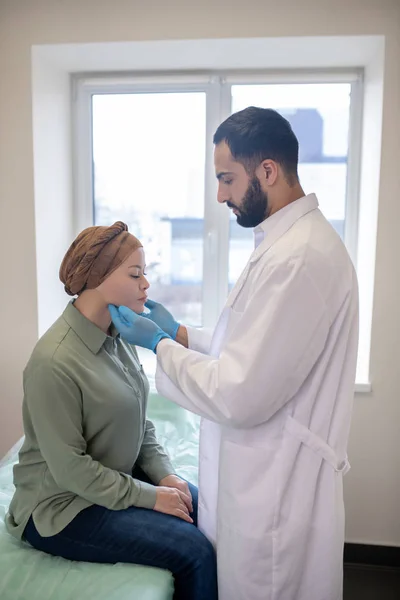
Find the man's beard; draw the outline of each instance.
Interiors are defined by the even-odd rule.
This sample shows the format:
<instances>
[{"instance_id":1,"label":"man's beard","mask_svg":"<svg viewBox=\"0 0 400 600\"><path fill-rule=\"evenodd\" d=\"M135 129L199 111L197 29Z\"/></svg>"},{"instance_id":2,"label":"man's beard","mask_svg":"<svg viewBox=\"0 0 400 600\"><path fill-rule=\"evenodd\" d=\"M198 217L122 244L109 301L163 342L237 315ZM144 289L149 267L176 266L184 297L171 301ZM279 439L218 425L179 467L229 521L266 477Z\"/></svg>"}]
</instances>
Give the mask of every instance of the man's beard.
<instances>
[{"instance_id":1,"label":"man's beard","mask_svg":"<svg viewBox=\"0 0 400 600\"><path fill-rule=\"evenodd\" d=\"M254 228L266 219L268 215L268 195L262 190L260 182L258 178L254 176L249 183L248 187L242 201L240 208L228 201L227 206L231 208L235 208L238 213L237 218L237 223L243 227L248 228Z\"/></svg>"}]
</instances>

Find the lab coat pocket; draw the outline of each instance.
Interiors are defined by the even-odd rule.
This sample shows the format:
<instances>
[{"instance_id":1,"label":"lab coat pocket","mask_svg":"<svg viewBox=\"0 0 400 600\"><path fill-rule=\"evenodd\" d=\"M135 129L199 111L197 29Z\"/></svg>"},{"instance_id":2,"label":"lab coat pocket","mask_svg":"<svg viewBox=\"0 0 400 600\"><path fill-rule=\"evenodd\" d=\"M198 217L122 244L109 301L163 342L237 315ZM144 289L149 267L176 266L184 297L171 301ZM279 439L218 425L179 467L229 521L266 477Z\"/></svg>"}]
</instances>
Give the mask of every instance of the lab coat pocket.
<instances>
[{"instance_id":1,"label":"lab coat pocket","mask_svg":"<svg viewBox=\"0 0 400 600\"><path fill-rule=\"evenodd\" d=\"M238 310L235 308L227 308L227 321L223 335L223 345L227 344L232 333L236 328L240 322L243 316L243 312ZM221 344L222 347L222 341Z\"/></svg>"}]
</instances>

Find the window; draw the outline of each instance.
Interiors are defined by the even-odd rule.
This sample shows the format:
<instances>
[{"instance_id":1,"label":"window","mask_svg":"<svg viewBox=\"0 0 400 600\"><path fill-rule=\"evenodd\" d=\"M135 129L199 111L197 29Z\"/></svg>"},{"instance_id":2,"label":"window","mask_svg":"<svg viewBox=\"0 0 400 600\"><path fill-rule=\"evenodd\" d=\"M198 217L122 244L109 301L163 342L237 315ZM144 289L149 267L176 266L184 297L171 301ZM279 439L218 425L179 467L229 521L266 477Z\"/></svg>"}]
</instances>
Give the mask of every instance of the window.
<instances>
[{"instance_id":1,"label":"window","mask_svg":"<svg viewBox=\"0 0 400 600\"><path fill-rule=\"evenodd\" d=\"M316 192L320 204L320 208L340 235L345 238L347 192L346 191L348 146L351 91L351 84L347 83L285 84L245 85L232 85L232 113L241 110L251 105L273 108L289 120L299 141L299 175L303 189ZM252 232L237 225L236 220L231 217L230 238L229 286L234 284L245 265L254 243Z\"/></svg>"},{"instance_id":2,"label":"window","mask_svg":"<svg viewBox=\"0 0 400 600\"><path fill-rule=\"evenodd\" d=\"M233 286L253 249L253 231L239 227L230 211L216 203L216 182L214 173L212 136L219 123L231 113L251 105L275 108L289 120L300 142L299 176L306 193L316 191L323 212L345 241L354 260L357 243L358 207L358 174L359 148L353 142L357 137L361 109L361 78L358 72L323 74L255 74L210 76L206 75L158 76L76 80L76 163L78 212L77 230L92 224L110 224L117 220L127 221L130 231L142 240L146 253L147 270L152 287L151 297L164 303L179 321L196 326L213 326L224 303L229 289ZM144 352L142 356L148 375L154 371L154 356Z\"/></svg>"},{"instance_id":3,"label":"window","mask_svg":"<svg viewBox=\"0 0 400 600\"><path fill-rule=\"evenodd\" d=\"M142 242L146 252L147 268L154 298L168 306L179 321L198 326L202 325L202 297L204 186L206 106L206 96L204 92L177 93L97 94L92 97L93 141L93 174L94 224L107 226L117 220L125 221L130 229Z\"/></svg>"}]
</instances>

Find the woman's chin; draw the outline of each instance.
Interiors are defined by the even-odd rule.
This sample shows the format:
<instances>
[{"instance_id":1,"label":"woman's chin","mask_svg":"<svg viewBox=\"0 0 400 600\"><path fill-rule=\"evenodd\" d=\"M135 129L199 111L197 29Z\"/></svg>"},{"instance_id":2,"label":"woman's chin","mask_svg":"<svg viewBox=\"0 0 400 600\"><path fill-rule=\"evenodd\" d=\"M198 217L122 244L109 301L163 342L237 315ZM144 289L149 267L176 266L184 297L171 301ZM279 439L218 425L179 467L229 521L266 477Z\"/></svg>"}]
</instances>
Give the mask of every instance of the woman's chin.
<instances>
[{"instance_id":1,"label":"woman's chin","mask_svg":"<svg viewBox=\"0 0 400 600\"><path fill-rule=\"evenodd\" d=\"M133 302L130 307L135 313L140 314L144 312L145 308L145 303L140 301L135 301L137 302Z\"/></svg>"}]
</instances>

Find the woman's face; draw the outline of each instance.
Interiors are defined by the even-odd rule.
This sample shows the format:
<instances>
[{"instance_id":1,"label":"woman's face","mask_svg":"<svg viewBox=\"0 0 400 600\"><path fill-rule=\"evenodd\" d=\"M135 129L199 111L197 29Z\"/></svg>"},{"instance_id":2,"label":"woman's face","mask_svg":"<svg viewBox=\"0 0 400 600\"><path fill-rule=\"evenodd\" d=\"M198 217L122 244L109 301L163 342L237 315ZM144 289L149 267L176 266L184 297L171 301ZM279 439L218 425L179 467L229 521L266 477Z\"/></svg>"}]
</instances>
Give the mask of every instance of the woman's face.
<instances>
[{"instance_id":1,"label":"woman's face","mask_svg":"<svg viewBox=\"0 0 400 600\"><path fill-rule=\"evenodd\" d=\"M113 304L117 306L126 306L135 312L139 314L144 311L144 305L147 299L147 291L150 286L145 275L145 257L143 248L138 248L97 288L108 304Z\"/></svg>"}]
</instances>

